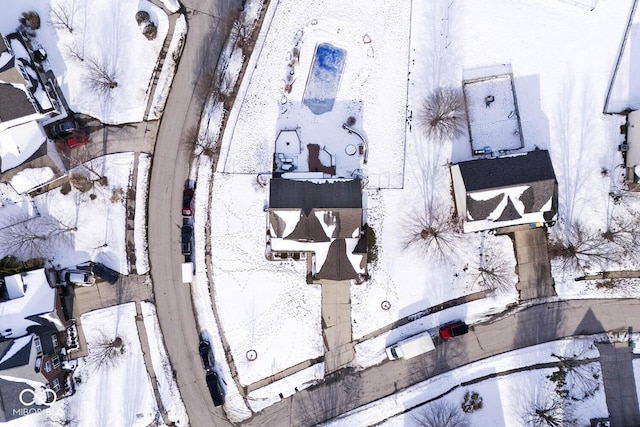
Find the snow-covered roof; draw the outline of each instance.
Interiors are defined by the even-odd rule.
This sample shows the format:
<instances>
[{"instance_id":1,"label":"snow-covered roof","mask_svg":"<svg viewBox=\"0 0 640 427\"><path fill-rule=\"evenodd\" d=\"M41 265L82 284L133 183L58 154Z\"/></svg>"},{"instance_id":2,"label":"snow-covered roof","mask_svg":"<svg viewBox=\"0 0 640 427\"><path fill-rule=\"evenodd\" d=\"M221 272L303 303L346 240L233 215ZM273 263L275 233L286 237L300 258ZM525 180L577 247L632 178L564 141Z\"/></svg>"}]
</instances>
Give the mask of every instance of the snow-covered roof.
<instances>
[{"instance_id":1,"label":"snow-covered roof","mask_svg":"<svg viewBox=\"0 0 640 427\"><path fill-rule=\"evenodd\" d=\"M11 293L14 297L6 301L0 303L0 333L7 337L19 337L27 334L27 328L39 324L33 320L29 320L34 316L45 315L52 312L56 309L56 291L49 286L45 269L38 269L5 277L5 283L10 283ZM23 295L18 292L19 288L25 289ZM47 318L48 322L56 319Z\"/></svg>"},{"instance_id":2,"label":"snow-covered roof","mask_svg":"<svg viewBox=\"0 0 640 427\"><path fill-rule=\"evenodd\" d=\"M43 117L43 113L51 112L55 109L52 101L41 82L39 74L34 67L30 56L21 35L16 32L1 38L0 49L0 130L7 127L37 119Z\"/></svg>"},{"instance_id":3,"label":"snow-covered roof","mask_svg":"<svg viewBox=\"0 0 640 427\"><path fill-rule=\"evenodd\" d=\"M485 147L490 147L490 151L497 152L501 150L516 150L522 148L523 142L515 91L511 74L504 74L500 75L492 75L463 81L464 97L468 114L469 134L473 150L481 150ZM465 77L469 76L469 72L465 72ZM499 68L496 72L505 71Z\"/></svg>"},{"instance_id":4,"label":"snow-covered roof","mask_svg":"<svg viewBox=\"0 0 640 427\"><path fill-rule=\"evenodd\" d=\"M25 162L41 148L47 139L40 125L35 120L12 127L0 132L0 173L14 168Z\"/></svg>"}]
</instances>

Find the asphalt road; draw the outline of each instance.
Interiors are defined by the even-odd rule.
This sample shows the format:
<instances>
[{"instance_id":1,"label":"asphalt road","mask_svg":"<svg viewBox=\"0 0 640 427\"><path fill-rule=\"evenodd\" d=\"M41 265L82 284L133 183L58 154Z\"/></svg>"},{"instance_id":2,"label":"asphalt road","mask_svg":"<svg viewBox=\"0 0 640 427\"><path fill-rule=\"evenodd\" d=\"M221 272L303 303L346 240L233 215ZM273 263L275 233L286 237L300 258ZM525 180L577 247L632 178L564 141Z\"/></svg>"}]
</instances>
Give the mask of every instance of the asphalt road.
<instances>
[{"instance_id":1,"label":"asphalt road","mask_svg":"<svg viewBox=\"0 0 640 427\"><path fill-rule=\"evenodd\" d=\"M265 409L243 425L252 426L309 426L391 394L398 390L468 363L508 351L578 334L592 334L632 327L634 331L640 330L640 301L633 299L621 300L575 300L537 305L490 322L475 326L469 334L438 345L435 351L409 360L387 361L378 366L356 373L346 373L338 377L336 382L328 381L317 387L310 388Z\"/></svg>"},{"instance_id":2,"label":"asphalt road","mask_svg":"<svg viewBox=\"0 0 640 427\"><path fill-rule=\"evenodd\" d=\"M198 333L189 286L182 284L180 266L183 261L180 251L181 200L184 183L188 176L189 156L187 150L180 148L181 137L186 132L197 127L205 98L196 91L196 83L201 76L214 69L227 33L224 17L239 12L241 0L182 0L187 13L188 31L185 45L160 125L153 158L150 181L148 223L149 252L155 299L160 325L182 397L192 426L229 425L222 410L214 407L204 381L205 377L197 351L198 343Z\"/></svg>"}]
</instances>

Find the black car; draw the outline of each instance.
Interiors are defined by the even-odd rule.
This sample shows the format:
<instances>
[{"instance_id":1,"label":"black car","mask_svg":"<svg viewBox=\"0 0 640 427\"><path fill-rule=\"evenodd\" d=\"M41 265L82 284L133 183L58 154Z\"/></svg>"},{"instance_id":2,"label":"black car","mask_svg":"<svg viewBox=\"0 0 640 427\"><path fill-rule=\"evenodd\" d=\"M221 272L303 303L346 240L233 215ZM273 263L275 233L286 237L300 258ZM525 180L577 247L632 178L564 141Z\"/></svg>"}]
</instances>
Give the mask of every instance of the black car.
<instances>
[{"instance_id":1,"label":"black car","mask_svg":"<svg viewBox=\"0 0 640 427\"><path fill-rule=\"evenodd\" d=\"M181 230L181 247L182 247L181 251L182 255L190 256L192 251L192 246L191 244L193 232L193 228L190 224L183 223Z\"/></svg>"},{"instance_id":2,"label":"black car","mask_svg":"<svg viewBox=\"0 0 640 427\"><path fill-rule=\"evenodd\" d=\"M215 363L212 351L211 352L211 347L208 341L201 339L199 346L199 352L201 359L203 367L207 372L211 371L213 368Z\"/></svg>"},{"instance_id":3,"label":"black car","mask_svg":"<svg viewBox=\"0 0 640 427\"><path fill-rule=\"evenodd\" d=\"M207 386L210 392L214 405L217 406L224 404L225 400L225 393L221 383L218 374L214 371L209 371L206 376L206 380Z\"/></svg>"},{"instance_id":4,"label":"black car","mask_svg":"<svg viewBox=\"0 0 640 427\"><path fill-rule=\"evenodd\" d=\"M54 124L48 129L50 133L52 138L59 138L70 135L75 131L79 129L78 123L73 119L69 118Z\"/></svg>"},{"instance_id":5,"label":"black car","mask_svg":"<svg viewBox=\"0 0 640 427\"><path fill-rule=\"evenodd\" d=\"M115 284L120 276L120 273L100 263L95 263L93 266L93 273L101 278L111 284Z\"/></svg>"}]
</instances>

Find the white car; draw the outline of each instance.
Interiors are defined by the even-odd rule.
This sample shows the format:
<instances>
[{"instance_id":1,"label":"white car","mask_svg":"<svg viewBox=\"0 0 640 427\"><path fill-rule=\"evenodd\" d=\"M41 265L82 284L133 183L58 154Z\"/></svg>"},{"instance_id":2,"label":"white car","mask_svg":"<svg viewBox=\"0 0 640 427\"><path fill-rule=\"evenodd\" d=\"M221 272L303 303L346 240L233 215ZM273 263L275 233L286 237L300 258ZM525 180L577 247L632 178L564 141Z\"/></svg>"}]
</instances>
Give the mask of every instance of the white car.
<instances>
[{"instance_id":1,"label":"white car","mask_svg":"<svg viewBox=\"0 0 640 427\"><path fill-rule=\"evenodd\" d=\"M81 286L90 286L95 283L95 279L92 274L88 271L82 270L64 270L60 272L60 280L68 284L73 284Z\"/></svg>"}]
</instances>

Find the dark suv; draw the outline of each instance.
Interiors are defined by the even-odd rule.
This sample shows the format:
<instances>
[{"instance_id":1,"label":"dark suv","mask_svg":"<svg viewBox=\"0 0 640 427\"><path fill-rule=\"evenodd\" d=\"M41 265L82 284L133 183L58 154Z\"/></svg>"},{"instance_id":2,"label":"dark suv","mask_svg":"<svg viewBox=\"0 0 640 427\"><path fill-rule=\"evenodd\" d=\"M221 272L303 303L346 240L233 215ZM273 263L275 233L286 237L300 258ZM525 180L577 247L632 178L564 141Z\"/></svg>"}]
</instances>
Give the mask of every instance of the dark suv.
<instances>
[{"instance_id":1,"label":"dark suv","mask_svg":"<svg viewBox=\"0 0 640 427\"><path fill-rule=\"evenodd\" d=\"M442 339L445 340L458 336L463 335L469 332L469 326L465 323L461 321L458 321L451 324L444 326L439 329L439 334Z\"/></svg>"},{"instance_id":2,"label":"dark suv","mask_svg":"<svg viewBox=\"0 0 640 427\"><path fill-rule=\"evenodd\" d=\"M206 383L215 406L219 406L225 403L225 393L221 383L221 380L218 374L214 371L209 371L206 376Z\"/></svg>"},{"instance_id":3,"label":"dark suv","mask_svg":"<svg viewBox=\"0 0 640 427\"><path fill-rule=\"evenodd\" d=\"M62 121L56 123L52 125L49 129L52 138L56 139L70 135L75 131L79 129L78 123L72 118L69 118Z\"/></svg>"},{"instance_id":4,"label":"dark suv","mask_svg":"<svg viewBox=\"0 0 640 427\"><path fill-rule=\"evenodd\" d=\"M215 362L211 348L209 342L201 338L199 346L199 352L201 359L203 367L207 372L213 370Z\"/></svg>"},{"instance_id":5,"label":"dark suv","mask_svg":"<svg viewBox=\"0 0 640 427\"><path fill-rule=\"evenodd\" d=\"M191 244L193 233L193 228L187 221L183 221L183 224L181 230L181 244L182 250L181 248L182 255L190 256L192 252L192 244Z\"/></svg>"}]
</instances>

